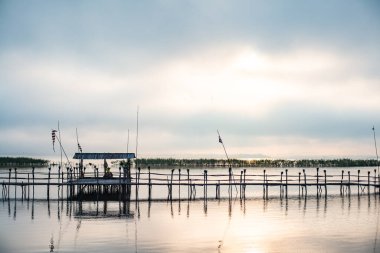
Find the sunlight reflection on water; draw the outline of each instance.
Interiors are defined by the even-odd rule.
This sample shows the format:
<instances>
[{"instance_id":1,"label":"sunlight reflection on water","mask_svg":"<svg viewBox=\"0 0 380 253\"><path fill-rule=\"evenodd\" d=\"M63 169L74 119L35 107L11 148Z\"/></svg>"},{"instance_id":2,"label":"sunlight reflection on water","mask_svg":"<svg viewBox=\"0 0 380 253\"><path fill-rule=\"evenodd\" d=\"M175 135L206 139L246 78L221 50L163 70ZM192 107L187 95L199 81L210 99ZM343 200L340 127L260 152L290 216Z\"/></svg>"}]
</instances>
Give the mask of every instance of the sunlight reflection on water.
<instances>
[{"instance_id":1,"label":"sunlight reflection on water","mask_svg":"<svg viewBox=\"0 0 380 253\"><path fill-rule=\"evenodd\" d=\"M132 202L128 203L104 202L28 201L2 201L0 205L0 220L1 228L0 237L2 252L48 252L50 241L54 246L54 252L267 252L374 252L376 232L378 226L379 204L378 196L373 195L324 197L322 198L311 197L299 199L295 197L287 199L273 198L266 200L255 198L245 200L235 199L228 200L190 201ZM122 212L123 208L127 211L126 215Z\"/></svg>"}]
</instances>

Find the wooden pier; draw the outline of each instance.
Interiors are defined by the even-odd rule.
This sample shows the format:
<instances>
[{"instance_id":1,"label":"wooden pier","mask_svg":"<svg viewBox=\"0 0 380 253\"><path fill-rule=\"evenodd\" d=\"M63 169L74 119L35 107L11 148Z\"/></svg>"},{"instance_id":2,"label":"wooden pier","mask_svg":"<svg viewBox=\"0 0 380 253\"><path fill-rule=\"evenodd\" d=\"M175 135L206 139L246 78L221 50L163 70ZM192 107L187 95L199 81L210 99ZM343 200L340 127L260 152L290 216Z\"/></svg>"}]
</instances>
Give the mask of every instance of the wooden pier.
<instances>
[{"instance_id":1,"label":"wooden pier","mask_svg":"<svg viewBox=\"0 0 380 253\"><path fill-rule=\"evenodd\" d=\"M262 188L263 198L268 198L269 189L278 188L280 197L288 197L288 189L292 188L293 192L298 190L298 196L307 196L311 189L315 188L317 197L328 194L330 187L338 187L340 195L355 193L360 194L379 194L380 176L376 169L363 171L357 169L355 174L352 169L347 171L343 170L338 174L329 174L326 169L321 170L317 167L311 175L311 169L298 171L298 175L290 175L287 168L276 174L270 174L265 170L259 170L254 168L244 169L226 169L226 173L213 173L213 170L196 170L192 173L191 169L164 169L159 172L152 172L150 168L141 169L137 168L133 174L129 168L119 167L118 171L113 173L112 178L105 178L98 168L93 167L91 171L77 167L63 169L55 167L53 173L51 167L45 172L37 171L33 168L20 170L16 168L0 171L0 180L2 187L2 199L11 199L10 190L13 186L14 198L29 200L34 197L35 187L46 187L46 199L50 198L51 188L56 187L62 192L60 198L89 200L100 199L131 200L132 186L135 191L134 200L140 200L139 193L145 186L148 193L148 200L152 200L152 193L156 187L167 188L167 199L180 198L181 187L187 189L187 196L181 197L190 200L198 198L207 199L211 198L220 199L222 187L230 198L234 192L241 198L247 198L247 187L254 186ZM203 196L197 196L197 189L202 189ZM174 185L178 190L179 197L173 190ZM66 194L62 194L65 188ZM207 195L214 191L212 195Z\"/></svg>"}]
</instances>

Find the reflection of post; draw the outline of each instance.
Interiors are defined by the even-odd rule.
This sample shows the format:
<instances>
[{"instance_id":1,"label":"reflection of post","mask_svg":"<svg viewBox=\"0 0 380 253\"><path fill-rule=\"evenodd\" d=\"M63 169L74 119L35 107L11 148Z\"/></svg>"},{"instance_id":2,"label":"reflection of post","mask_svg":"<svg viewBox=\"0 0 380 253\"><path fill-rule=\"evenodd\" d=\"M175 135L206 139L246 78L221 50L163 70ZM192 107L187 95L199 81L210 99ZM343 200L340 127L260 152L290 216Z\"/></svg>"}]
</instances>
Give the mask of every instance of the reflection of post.
<instances>
[{"instance_id":1,"label":"reflection of post","mask_svg":"<svg viewBox=\"0 0 380 253\"><path fill-rule=\"evenodd\" d=\"M50 219L51 214L50 209L50 200L49 199L47 200L48 204L48 216Z\"/></svg>"},{"instance_id":2,"label":"reflection of post","mask_svg":"<svg viewBox=\"0 0 380 253\"><path fill-rule=\"evenodd\" d=\"M151 201L148 201L148 218L150 218L151 208Z\"/></svg>"},{"instance_id":3,"label":"reflection of post","mask_svg":"<svg viewBox=\"0 0 380 253\"><path fill-rule=\"evenodd\" d=\"M207 217L207 198L205 198L204 201L204 213Z\"/></svg>"},{"instance_id":4,"label":"reflection of post","mask_svg":"<svg viewBox=\"0 0 380 253\"><path fill-rule=\"evenodd\" d=\"M229 197L229 201L228 205L229 203L228 210L228 216L231 217L232 215L232 199L233 198Z\"/></svg>"},{"instance_id":5,"label":"reflection of post","mask_svg":"<svg viewBox=\"0 0 380 253\"><path fill-rule=\"evenodd\" d=\"M50 240L49 248L50 252L54 252L54 242L53 235Z\"/></svg>"},{"instance_id":6,"label":"reflection of post","mask_svg":"<svg viewBox=\"0 0 380 253\"><path fill-rule=\"evenodd\" d=\"M189 218L190 210L190 202L188 199L187 204L187 218Z\"/></svg>"}]
</instances>

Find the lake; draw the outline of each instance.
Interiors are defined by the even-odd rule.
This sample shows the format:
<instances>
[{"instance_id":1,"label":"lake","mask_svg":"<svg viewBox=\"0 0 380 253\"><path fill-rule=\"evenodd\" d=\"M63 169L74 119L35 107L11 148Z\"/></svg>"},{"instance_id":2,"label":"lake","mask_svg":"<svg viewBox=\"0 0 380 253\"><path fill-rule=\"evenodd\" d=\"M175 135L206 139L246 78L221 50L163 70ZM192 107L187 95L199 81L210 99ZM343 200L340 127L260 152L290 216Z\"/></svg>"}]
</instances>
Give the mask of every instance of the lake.
<instances>
[{"instance_id":1,"label":"lake","mask_svg":"<svg viewBox=\"0 0 380 253\"><path fill-rule=\"evenodd\" d=\"M217 200L213 196L214 189L210 189L209 199L205 200L201 198L189 201L185 198L176 198L172 201L163 200L167 193L166 187L152 189L157 200L147 202L143 188L139 202L134 199L128 202L110 201L74 201L60 200L52 198L48 201L43 198L45 187L36 191L41 197L33 200L7 199L2 198L0 204L0 252L158 252L313 252L380 252L379 231L379 220L380 210L379 195L369 194L365 191L355 192L354 187L351 194L340 195L339 191L331 190L327 196L323 195L317 197L315 190L310 189L307 196L298 196L298 189L290 189L288 198L280 197L279 188L270 188L268 198L262 197L262 187L247 188L247 199L240 199L236 190L231 198L223 197ZM187 189L173 189L178 194L186 195ZM272 173L278 173L281 169L266 169ZM289 173L298 173L299 169L294 167ZM196 196L202 196L201 186ZM58 188L52 188L51 192L58 192ZM361 168L363 174L367 168ZM335 169L329 169L330 174ZM337 174L341 169L336 169Z\"/></svg>"}]
</instances>

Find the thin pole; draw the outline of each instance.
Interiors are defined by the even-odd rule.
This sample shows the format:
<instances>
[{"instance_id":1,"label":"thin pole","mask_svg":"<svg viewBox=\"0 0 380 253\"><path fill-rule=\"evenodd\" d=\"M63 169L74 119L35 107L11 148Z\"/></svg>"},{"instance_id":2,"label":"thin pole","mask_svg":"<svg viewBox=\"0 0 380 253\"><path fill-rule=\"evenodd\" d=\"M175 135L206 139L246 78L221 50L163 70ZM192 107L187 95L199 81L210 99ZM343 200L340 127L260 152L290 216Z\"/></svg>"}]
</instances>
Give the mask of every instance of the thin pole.
<instances>
[{"instance_id":1,"label":"thin pole","mask_svg":"<svg viewBox=\"0 0 380 253\"><path fill-rule=\"evenodd\" d=\"M226 155L229 166L232 167L230 161L230 160L226 151L226 149L220 135L219 131L217 130L218 135L219 139L219 142L222 144L225 154Z\"/></svg>"},{"instance_id":2,"label":"thin pole","mask_svg":"<svg viewBox=\"0 0 380 253\"><path fill-rule=\"evenodd\" d=\"M57 139L60 145L61 151L62 153L62 150L64 154L71 169L71 164L65 151L61 143L60 137L59 139L57 136ZM62 165L62 160L61 162ZM60 158L62 159L62 157Z\"/></svg>"},{"instance_id":3,"label":"thin pole","mask_svg":"<svg viewBox=\"0 0 380 253\"><path fill-rule=\"evenodd\" d=\"M376 140L375 129L373 125L372 131L373 129L374 139L375 146L376 152L377 162L378 172L379 170L379 159L378 155L377 146Z\"/></svg>"},{"instance_id":4,"label":"thin pole","mask_svg":"<svg viewBox=\"0 0 380 253\"><path fill-rule=\"evenodd\" d=\"M62 169L62 145L60 145L60 165ZM58 121L58 131L59 139L61 139L60 131L60 127L59 120ZM59 142L60 144L60 141Z\"/></svg>"},{"instance_id":5,"label":"thin pole","mask_svg":"<svg viewBox=\"0 0 380 253\"><path fill-rule=\"evenodd\" d=\"M128 128L127 141L127 154L129 151L129 130Z\"/></svg>"},{"instance_id":6,"label":"thin pole","mask_svg":"<svg viewBox=\"0 0 380 253\"><path fill-rule=\"evenodd\" d=\"M138 165L138 158L137 160L138 154L138 140L139 124L139 106L137 106L137 116L136 131L136 150L135 154L136 158L136 168Z\"/></svg>"}]
</instances>

